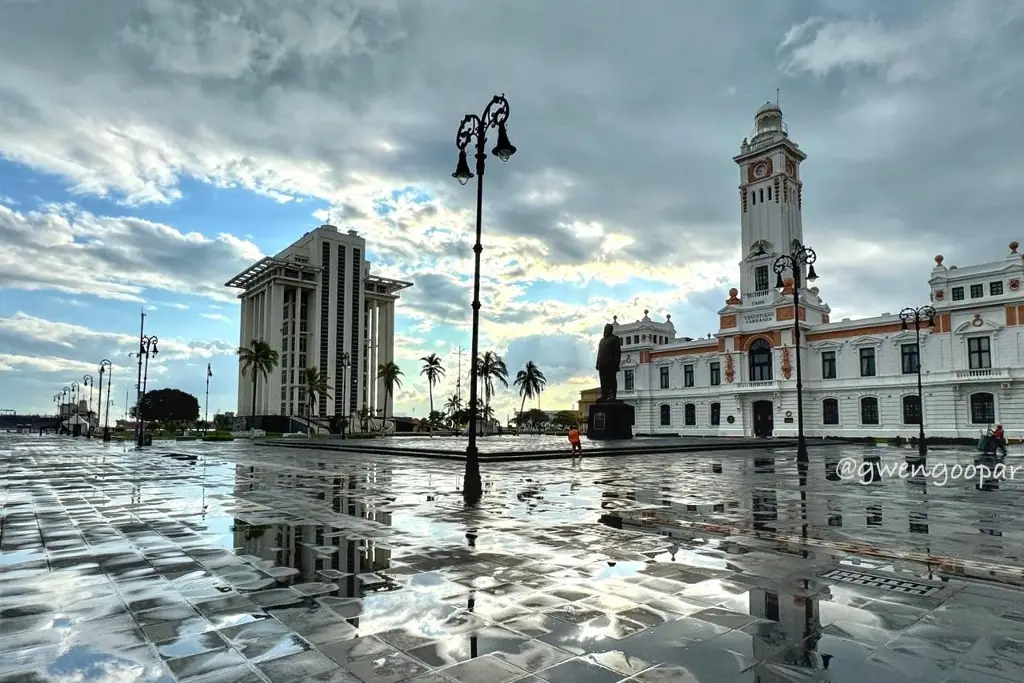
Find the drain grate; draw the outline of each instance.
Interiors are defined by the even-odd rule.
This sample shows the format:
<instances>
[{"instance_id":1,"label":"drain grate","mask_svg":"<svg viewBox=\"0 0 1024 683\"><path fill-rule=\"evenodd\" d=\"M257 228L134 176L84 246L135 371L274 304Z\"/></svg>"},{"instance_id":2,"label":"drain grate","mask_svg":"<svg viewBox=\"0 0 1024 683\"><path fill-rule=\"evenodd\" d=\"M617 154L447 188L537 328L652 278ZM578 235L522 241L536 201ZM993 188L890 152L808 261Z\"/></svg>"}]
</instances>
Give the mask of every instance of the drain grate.
<instances>
[{"instance_id":1,"label":"drain grate","mask_svg":"<svg viewBox=\"0 0 1024 683\"><path fill-rule=\"evenodd\" d=\"M885 590L920 596L929 596L939 591L941 587L923 583L895 578L890 578L848 570L833 570L823 575L823 578Z\"/></svg>"}]
</instances>

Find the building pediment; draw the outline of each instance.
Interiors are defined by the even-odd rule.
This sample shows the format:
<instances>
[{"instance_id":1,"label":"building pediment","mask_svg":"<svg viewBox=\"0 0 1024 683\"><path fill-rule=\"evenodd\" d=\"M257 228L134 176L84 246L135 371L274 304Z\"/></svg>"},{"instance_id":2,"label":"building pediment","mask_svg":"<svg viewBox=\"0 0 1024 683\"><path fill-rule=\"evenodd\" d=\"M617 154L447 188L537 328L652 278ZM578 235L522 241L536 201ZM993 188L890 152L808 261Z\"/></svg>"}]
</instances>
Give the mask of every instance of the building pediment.
<instances>
[{"instance_id":1,"label":"building pediment","mask_svg":"<svg viewBox=\"0 0 1024 683\"><path fill-rule=\"evenodd\" d=\"M851 342L855 346L878 346L883 342L882 338L874 335L866 335L856 338Z\"/></svg>"},{"instance_id":2,"label":"building pediment","mask_svg":"<svg viewBox=\"0 0 1024 683\"><path fill-rule=\"evenodd\" d=\"M917 337L916 332L912 330L906 330L890 337L890 342L894 345L898 345L910 343L916 343Z\"/></svg>"},{"instance_id":3,"label":"building pediment","mask_svg":"<svg viewBox=\"0 0 1024 683\"><path fill-rule=\"evenodd\" d=\"M987 332L992 333L1002 330L1004 326L983 318L977 313L973 319L960 325L954 329L954 333L962 335Z\"/></svg>"},{"instance_id":4,"label":"building pediment","mask_svg":"<svg viewBox=\"0 0 1024 683\"><path fill-rule=\"evenodd\" d=\"M829 339L824 341L809 343L809 347L817 351L822 351L837 350L841 348L842 341Z\"/></svg>"}]
</instances>

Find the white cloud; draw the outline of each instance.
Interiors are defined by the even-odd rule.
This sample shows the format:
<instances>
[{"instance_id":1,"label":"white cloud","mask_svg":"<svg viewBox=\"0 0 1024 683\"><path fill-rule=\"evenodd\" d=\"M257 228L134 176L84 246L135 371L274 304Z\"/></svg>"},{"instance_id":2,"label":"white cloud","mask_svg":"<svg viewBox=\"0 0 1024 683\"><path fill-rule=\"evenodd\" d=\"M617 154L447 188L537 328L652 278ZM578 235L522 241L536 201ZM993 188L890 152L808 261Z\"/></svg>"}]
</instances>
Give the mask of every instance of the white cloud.
<instances>
[{"instance_id":1,"label":"white cloud","mask_svg":"<svg viewBox=\"0 0 1024 683\"><path fill-rule=\"evenodd\" d=\"M234 295L222 285L228 278L263 256L254 244L224 233L211 240L197 233L183 233L171 227L131 217L97 216L68 205L50 205L38 211L18 212L0 204L0 241L8 247L0 252L0 285L8 289L35 290L54 290L78 295L87 294L104 298L143 303L145 290L190 294L226 301L234 301Z\"/></svg>"},{"instance_id":2,"label":"white cloud","mask_svg":"<svg viewBox=\"0 0 1024 683\"><path fill-rule=\"evenodd\" d=\"M207 319L225 322L231 322L231 319L224 315L219 313L201 313L200 316Z\"/></svg>"}]
</instances>

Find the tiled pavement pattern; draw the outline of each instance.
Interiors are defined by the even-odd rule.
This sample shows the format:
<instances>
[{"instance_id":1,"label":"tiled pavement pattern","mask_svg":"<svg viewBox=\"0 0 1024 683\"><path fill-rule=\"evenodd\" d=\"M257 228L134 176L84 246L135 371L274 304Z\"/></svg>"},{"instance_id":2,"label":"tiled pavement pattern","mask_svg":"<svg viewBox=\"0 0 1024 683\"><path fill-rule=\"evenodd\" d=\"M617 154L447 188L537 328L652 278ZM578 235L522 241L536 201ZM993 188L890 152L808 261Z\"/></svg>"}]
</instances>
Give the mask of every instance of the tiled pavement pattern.
<instances>
[{"instance_id":1,"label":"tiled pavement pattern","mask_svg":"<svg viewBox=\"0 0 1024 683\"><path fill-rule=\"evenodd\" d=\"M465 510L457 493L458 465L349 454L333 460L236 444L178 444L172 451L210 455L175 459L159 448L138 452L83 441L0 438L0 681L110 681L448 683L760 682L803 681L992 683L1019 680L1024 658L1024 592L954 579L942 583L925 568L903 562L872 562L819 547L802 552L756 536L670 538L635 530L626 515L712 519L762 534L807 528L807 536L825 539L835 530L883 545L945 544L965 556L988 555L1010 563L1020 550L1020 490L1008 480L996 491L890 482L870 487L826 480L824 462L815 462L802 499L790 458L763 453L584 461L583 466L513 464L486 472L487 495L479 509ZM940 587L929 597L821 576L836 568Z\"/></svg>"}]
</instances>

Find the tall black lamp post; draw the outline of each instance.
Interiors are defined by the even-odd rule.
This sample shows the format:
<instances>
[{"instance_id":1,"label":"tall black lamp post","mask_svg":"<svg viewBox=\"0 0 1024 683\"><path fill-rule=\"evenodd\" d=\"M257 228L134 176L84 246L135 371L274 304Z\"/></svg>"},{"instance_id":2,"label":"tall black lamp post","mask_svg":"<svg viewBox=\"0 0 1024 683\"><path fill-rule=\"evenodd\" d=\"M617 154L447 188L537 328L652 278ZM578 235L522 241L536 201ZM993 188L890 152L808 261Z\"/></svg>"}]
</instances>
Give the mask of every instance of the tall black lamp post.
<instances>
[{"instance_id":1,"label":"tall black lamp post","mask_svg":"<svg viewBox=\"0 0 1024 683\"><path fill-rule=\"evenodd\" d=\"M140 337L140 344L138 354L141 379L138 389L138 396L136 408L138 425L137 434L137 447L142 447L144 444L145 426L142 404L145 392L145 388L148 378L148 361L151 354L158 355L158 338L155 336L146 336L144 335ZM146 361L143 367L143 359Z\"/></svg>"},{"instance_id":2,"label":"tall black lamp post","mask_svg":"<svg viewBox=\"0 0 1024 683\"><path fill-rule=\"evenodd\" d=\"M800 345L801 336L799 303L803 277L803 269L807 267L806 280L812 282L818 278L813 265L816 260L816 253L810 248L794 241L791 251L776 258L772 268L777 275L776 287L783 290L786 285L783 279L783 273L788 270L792 272L793 310L793 329L795 360L797 403L797 424L798 432L797 455L798 461L808 461L808 455L804 431L804 423L802 387L802 371Z\"/></svg>"},{"instance_id":3,"label":"tall black lamp post","mask_svg":"<svg viewBox=\"0 0 1024 683\"><path fill-rule=\"evenodd\" d=\"M348 386L348 374L352 364L349 352L342 352L340 359L340 365L342 376L342 389L339 396L335 399L344 403L345 399L345 391ZM347 420L344 416L348 415L347 411L347 406L341 405L342 411L339 412L336 405L335 414L342 417L341 420ZM343 439L345 438L345 427L343 421L340 425L341 434Z\"/></svg>"},{"instance_id":4,"label":"tall black lamp post","mask_svg":"<svg viewBox=\"0 0 1024 683\"><path fill-rule=\"evenodd\" d=\"M108 359L104 359L100 361L98 375L99 373L99 386L98 409L104 413L103 432L103 441L109 441L110 439L107 423L109 416L109 405L103 403L103 386L104 374L108 372L108 384L107 389L109 400L110 396L110 382L112 375L112 362ZM99 422L99 414L96 421Z\"/></svg>"},{"instance_id":5,"label":"tall black lamp post","mask_svg":"<svg viewBox=\"0 0 1024 683\"><path fill-rule=\"evenodd\" d=\"M452 176L464 185L475 176L468 165L467 150L471 142L475 142L475 153L477 185L475 239L474 249L475 253L470 364L470 390L468 443L466 453L464 497L468 505L476 503L482 495L482 486L476 441L478 421L477 388L476 380L478 367L481 255L483 181L485 170L487 131L496 128L498 132L497 141L492 153L504 163L518 150L508 139L506 125L510 110L508 101L503 94L494 96L484 109L482 115L466 114L461 122L456 139L459 154L457 168Z\"/></svg>"},{"instance_id":6,"label":"tall black lamp post","mask_svg":"<svg viewBox=\"0 0 1024 683\"><path fill-rule=\"evenodd\" d=\"M899 317L904 331L909 330L909 325L913 325L916 337L916 373L919 415L919 429L918 448L919 458L925 459L927 455L927 448L924 427L924 408L922 384L921 351L921 327L923 322L928 328L933 328L936 315L935 309L928 304L917 308L907 307L900 312Z\"/></svg>"},{"instance_id":7,"label":"tall black lamp post","mask_svg":"<svg viewBox=\"0 0 1024 683\"><path fill-rule=\"evenodd\" d=\"M91 438L92 428L91 416L92 396L94 384L93 376L87 374L83 376L83 385L89 387L89 395L87 409L88 430L86 436L87 438Z\"/></svg>"}]
</instances>

